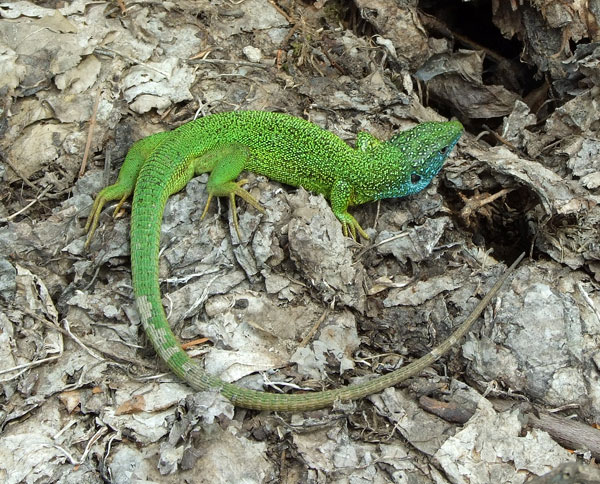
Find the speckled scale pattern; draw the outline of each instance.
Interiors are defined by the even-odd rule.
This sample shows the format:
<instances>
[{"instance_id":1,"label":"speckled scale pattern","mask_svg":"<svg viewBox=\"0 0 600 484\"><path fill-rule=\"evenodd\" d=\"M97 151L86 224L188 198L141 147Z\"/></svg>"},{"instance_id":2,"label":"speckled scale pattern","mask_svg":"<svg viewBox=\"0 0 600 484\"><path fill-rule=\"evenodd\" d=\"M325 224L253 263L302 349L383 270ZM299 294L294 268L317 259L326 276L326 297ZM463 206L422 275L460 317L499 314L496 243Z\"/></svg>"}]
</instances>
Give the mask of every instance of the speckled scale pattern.
<instances>
[{"instance_id":1,"label":"speckled scale pattern","mask_svg":"<svg viewBox=\"0 0 600 484\"><path fill-rule=\"evenodd\" d=\"M198 390L217 389L239 406L256 409L297 411L320 408L331 405L337 400L348 401L382 390L416 374L448 350L480 314L483 307L473 313L450 338L429 354L401 369L368 382L327 391L304 394L279 395L255 391L222 381L217 377L207 374L197 362L189 358L170 329L161 300L158 271L160 229L165 203L169 196L184 187L195 174L209 172L208 191L217 195L241 196L258 208L260 204L234 182L242 170L248 170L293 186L301 186L326 196L343 227L367 236L347 210L348 206L392 196L404 196L423 189L438 172L464 130L459 122L424 123L397 135L388 142L382 142L365 133L360 134L356 148L352 148L332 133L302 119L283 114L257 111L242 111L211 115L188 123L168 133L158 133L135 143L129 151L116 183L102 190L96 199L86 226L89 244L103 207L109 200L125 200L133 192L131 235L131 251L133 286L142 324L157 353L177 375ZM488 300L499 287L486 296Z\"/></svg>"},{"instance_id":2,"label":"speckled scale pattern","mask_svg":"<svg viewBox=\"0 0 600 484\"><path fill-rule=\"evenodd\" d=\"M245 169L293 186L303 185L306 189L327 195L331 184L345 163L355 163L355 152L337 136L305 120L284 114L258 111L243 111L216 114L188 123L174 131L179 139L190 139L189 145L201 151L209 151L231 143L237 143L250 147L251 155L245 165Z\"/></svg>"}]
</instances>

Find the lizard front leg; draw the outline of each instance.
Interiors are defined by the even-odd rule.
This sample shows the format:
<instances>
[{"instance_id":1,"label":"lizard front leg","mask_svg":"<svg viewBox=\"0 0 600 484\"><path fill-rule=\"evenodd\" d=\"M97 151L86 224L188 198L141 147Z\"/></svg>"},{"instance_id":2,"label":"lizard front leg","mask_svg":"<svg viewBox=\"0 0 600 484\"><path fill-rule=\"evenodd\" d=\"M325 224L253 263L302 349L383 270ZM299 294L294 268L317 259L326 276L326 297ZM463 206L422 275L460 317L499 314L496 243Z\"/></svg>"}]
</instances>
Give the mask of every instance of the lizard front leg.
<instances>
[{"instance_id":1,"label":"lizard front leg","mask_svg":"<svg viewBox=\"0 0 600 484\"><path fill-rule=\"evenodd\" d=\"M354 240L356 240L356 236L357 230L359 235L365 239L369 239L369 237L352 215L348 213L347 209L350 204L352 193L352 187L348 182L342 179L340 179L335 181L331 190L330 199L332 210L335 215L341 222L344 236L348 236L348 231Z\"/></svg>"}]
</instances>

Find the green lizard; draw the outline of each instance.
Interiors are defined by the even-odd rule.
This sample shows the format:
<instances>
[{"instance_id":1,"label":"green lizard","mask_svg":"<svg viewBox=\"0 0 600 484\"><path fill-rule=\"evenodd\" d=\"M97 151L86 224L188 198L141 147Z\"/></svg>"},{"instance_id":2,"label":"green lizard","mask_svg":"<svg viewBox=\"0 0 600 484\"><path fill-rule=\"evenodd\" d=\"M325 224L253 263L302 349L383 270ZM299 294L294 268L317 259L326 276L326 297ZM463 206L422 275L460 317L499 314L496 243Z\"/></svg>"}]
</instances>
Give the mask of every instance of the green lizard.
<instances>
[{"instance_id":1,"label":"green lizard","mask_svg":"<svg viewBox=\"0 0 600 484\"><path fill-rule=\"evenodd\" d=\"M210 172L207 184L208 198L204 215L213 196L229 196L236 229L239 233L235 202L236 194L258 210L264 211L259 202L241 187L247 180L234 181L244 169L293 186L300 186L323 195L330 200L333 212L340 221L345 235L369 237L347 210L349 206L386 198L410 195L425 188L437 173L464 130L458 121L422 123L383 142L364 132L358 134L355 149L349 146L336 135L300 118L278 113L254 111L242 111L215 114L190 122L170 132L158 133L136 142L128 152L116 183L105 188L98 194L86 224L88 246L98 223L101 211L108 201L119 200L115 213L133 192L130 242L133 288L142 325L157 353L174 373L197 390L216 389L238 406L264 410L300 411L330 406L336 401L349 401L380 391L417 374L441 356L465 334L503 283L510 270L501 278L470 315L449 338L427 355L405 367L367 382L326 391L298 394L275 394L251 390L225 382L205 372L197 362L189 358L170 329L162 304L158 275L159 237L165 203L170 195L182 189L194 175Z\"/></svg>"}]
</instances>

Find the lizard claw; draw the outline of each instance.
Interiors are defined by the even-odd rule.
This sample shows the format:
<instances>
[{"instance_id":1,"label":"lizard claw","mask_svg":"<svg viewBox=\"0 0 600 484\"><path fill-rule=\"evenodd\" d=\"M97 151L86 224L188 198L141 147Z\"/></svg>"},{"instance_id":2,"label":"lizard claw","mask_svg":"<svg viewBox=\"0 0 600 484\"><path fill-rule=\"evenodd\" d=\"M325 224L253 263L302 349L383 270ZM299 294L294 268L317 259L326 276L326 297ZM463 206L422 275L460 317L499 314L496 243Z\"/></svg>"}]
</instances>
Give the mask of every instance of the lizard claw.
<instances>
[{"instance_id":1,"label":"lizard claw","mask_svg":"<svg viewBox=\"0 0 600 484\"><path fill-rule=\"evenodd\" d=\"M209 192L206 204L201 216L200 220L203 220L205 217L207 213L211 202L213 197L213 194Z\"/></svg>"},{"instance_id":2,"label":"lizard claw","mask_svg":"<svg viewBox=\"0 0 600 484\"><path fill-rule=\"evenodd\" d=\"M342 224L343 236L349 236L355 241L357 241L357 231L359 236L366 240L370 240L368 234L364 231L360 225L353 216L346 212L342 214L335 214L340 220Z\"/></svg>"}]
</instances>

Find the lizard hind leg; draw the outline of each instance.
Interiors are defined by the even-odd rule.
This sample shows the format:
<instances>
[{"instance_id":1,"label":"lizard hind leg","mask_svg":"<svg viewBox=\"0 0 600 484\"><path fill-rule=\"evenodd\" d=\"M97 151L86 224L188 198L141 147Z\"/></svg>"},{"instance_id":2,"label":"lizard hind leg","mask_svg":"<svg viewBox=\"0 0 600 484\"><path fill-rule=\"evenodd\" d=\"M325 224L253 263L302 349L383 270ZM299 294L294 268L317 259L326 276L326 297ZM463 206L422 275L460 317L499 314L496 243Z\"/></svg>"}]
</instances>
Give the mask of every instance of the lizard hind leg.
<instances>
[{"instance_id":1,"label":"lizard hind leg","mask_svg":"<svg viewBox=\"0 0 600 484\"><path fill-rule=\"evenodd\" d=\"M213 197L218 196L229 196L231 207L233 214L233 224L240 238L240 232L238 222L235 195L239 196L259 211L265 213L264 209L256 199L246 190L242 187L248 180L233 181L242 171L250 154L249 148L240 144L230 144L212 150L199 157L195 164L194 170L196 174L210 171L210 175L207 183L208 199L202 215L202 219L206 214Z\"/></svg>"},{"instance_id":2,"label":"lizard hind leg","mask_svg":"<svg viewBox=\"0 0 600 484\"><path fill-rule=\"evenodd\" d=\"M94 201L93 205L85 225L85 230L87 233L85 248L89 247L91 240L98 225L100 215L106 203L115 200L119 201L112 216L116 216L124 203L133 192L137 178L142 166L154 150L165 140L169 137L170 132L160 132L137 141L129 150L119 173L117 181L113 184L106 187L101 190Z\"/></svg>"}]
</instances>

